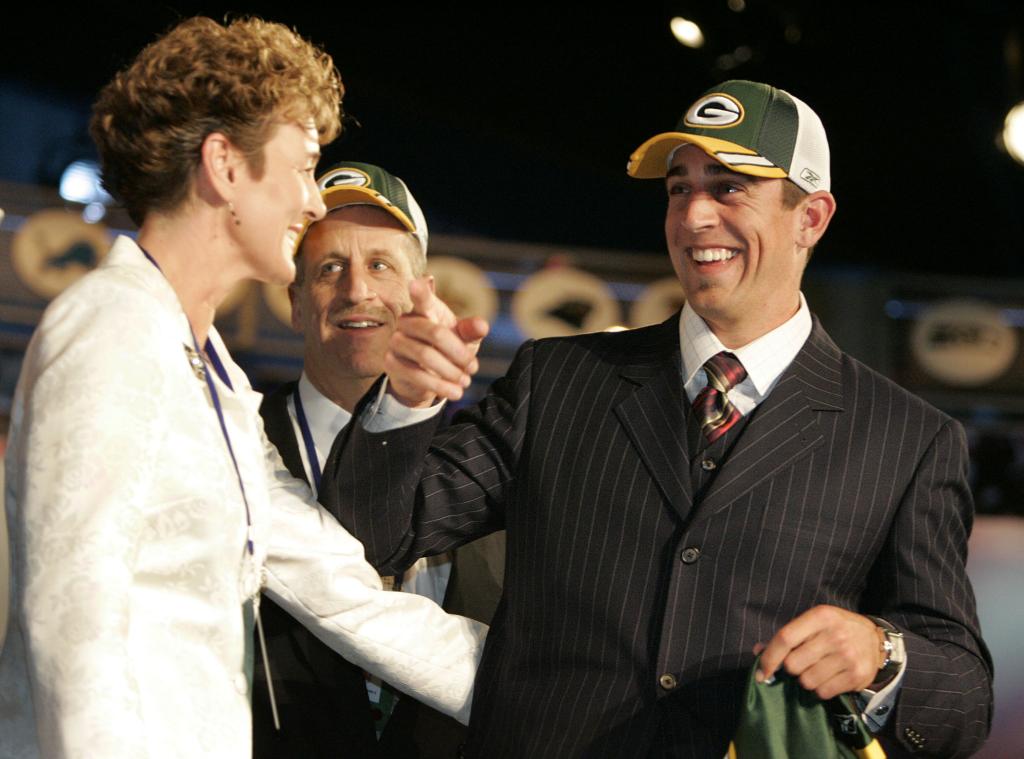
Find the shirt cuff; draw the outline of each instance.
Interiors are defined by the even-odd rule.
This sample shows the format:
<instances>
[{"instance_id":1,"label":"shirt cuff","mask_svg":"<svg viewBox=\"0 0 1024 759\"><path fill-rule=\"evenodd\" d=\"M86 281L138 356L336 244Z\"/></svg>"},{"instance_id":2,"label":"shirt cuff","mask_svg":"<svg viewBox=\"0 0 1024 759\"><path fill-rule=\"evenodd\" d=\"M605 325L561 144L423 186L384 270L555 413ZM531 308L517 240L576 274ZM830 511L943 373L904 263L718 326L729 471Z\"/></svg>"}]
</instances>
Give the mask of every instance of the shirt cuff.
<instances>
[{"instance_id":1,"label":"shirt cuff","mask_svg":"<svg viewBox=\"0 0 1024 759\"><path fill-rule=\"evenodd\" d=\"M388 380L386 376L381 384L375 402L366 407L361 420L364 428L370 433L380 433L413 425L428 420L439 414L444 405L444 400L425 408L409 408L387 393Z\"/></svg>"},{"instance_id":2,"label":"shirt cuff","mask_svg":"<svg viewBox=\"0 0 1024 759\"><path fill-rule=\"evenodd\" d=\"M871 731L877 733L883 728L894 710L906 669L907 664L906 656L896 676L883 688L877 692L867 689L860 691L857 696L858 704L862 710L862 716Z\"/></svg>"}]
</instances>

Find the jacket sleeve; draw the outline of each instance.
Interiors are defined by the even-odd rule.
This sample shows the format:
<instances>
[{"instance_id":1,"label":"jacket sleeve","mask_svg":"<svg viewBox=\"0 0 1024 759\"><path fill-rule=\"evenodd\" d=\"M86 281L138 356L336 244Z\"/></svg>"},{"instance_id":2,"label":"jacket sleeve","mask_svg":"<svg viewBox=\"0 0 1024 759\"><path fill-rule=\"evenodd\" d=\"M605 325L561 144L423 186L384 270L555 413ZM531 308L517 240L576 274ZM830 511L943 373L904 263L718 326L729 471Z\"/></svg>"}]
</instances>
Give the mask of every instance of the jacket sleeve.
<instances>
[{"instance_id":1,"label":"jacket sleeve","mask_svg":"<svg viewBox=\"0 0 1024 759\"><path fill-rule=\"evenodd\" d=\"M364 543L369 561L386 574L402 571L420 557L444 552L505 527L505 507L516 484L517 471L526 435L534 343L528 342L520 349L507 374L496 382L481 402L458 413L450 427L438 433L436 419L384 433L368 433L361 423L348 425L335 444L325 466L321 500L333 514Z\"/></svg>"},{"instance_id":2,"label":"jacket sleeve","mask_svg":"<svg viewBox=\"0 0 1024 759\"><path fill-rule=\"evenodd\" d=\"M884 731L905 750L912 753L945 757L966 757L978 749L989 732L992 710L992 662L980 634L973 592L966 573L967 543L973 521L973 503L966 479L968 458L963 428L956 422L947 419L926 450L901 501L888 539L869 579L866 607L890 622L905 634L908 664L893 718Z\"/></svg>"},{"instance_id":3,"label":"jacket sleeve","mask_svg":"<svg viewBox=\"0 0 1024 759\"><path fill-rule=\"evenodd\" d=\"M431 600L415 594L383 591L378 573L365 561L363 547L321 506L314 503L306 484L291 477L271 443L264 440L269 471L272 518L266 566L266 592L318 637L345 658L422 701L466 723L469 717L474 679L487 629L482 623L446 613Z\"/></svg>"}]
</instances>

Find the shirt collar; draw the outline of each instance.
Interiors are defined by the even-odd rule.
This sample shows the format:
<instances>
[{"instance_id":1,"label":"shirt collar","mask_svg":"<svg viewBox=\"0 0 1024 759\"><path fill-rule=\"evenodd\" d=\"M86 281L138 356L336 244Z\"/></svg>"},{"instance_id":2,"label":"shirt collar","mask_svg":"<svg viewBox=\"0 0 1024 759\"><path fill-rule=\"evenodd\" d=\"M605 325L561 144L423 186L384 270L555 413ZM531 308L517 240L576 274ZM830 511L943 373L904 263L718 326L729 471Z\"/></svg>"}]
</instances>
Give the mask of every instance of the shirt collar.
<instances>
[{"instance_id":1,"label":"shirt collar","mask_svg":"<svg viewBox=\"0 0 1024 759\"><path fill-rule=\"evenodd\" d=\"M750 382L759 398L764 398L772 389L785 369L790 365L810 334L812 326L811 316L804 296L799 293L800 305L795 315L781 325L744 346L732 350L725 348L706 323L692 308L688 302L684 305L679 324L684 385L689 389L707 360L721 351L728 351L736 355L747 371L747 379L744 384Z\"/></svg>"},{"instance_id":2,"label":"shirt collar","mask_svg":"<svg viewBox=\"0 0 1024 759\"><path fill-rule=\"evenodd\" d=\"M298 383L299 393L305 415L318 455L322 460L326 458L337 435L348 423L352 417L350 413L329 399L313 386L304 371Z\"/></svg>"}]
</instances>

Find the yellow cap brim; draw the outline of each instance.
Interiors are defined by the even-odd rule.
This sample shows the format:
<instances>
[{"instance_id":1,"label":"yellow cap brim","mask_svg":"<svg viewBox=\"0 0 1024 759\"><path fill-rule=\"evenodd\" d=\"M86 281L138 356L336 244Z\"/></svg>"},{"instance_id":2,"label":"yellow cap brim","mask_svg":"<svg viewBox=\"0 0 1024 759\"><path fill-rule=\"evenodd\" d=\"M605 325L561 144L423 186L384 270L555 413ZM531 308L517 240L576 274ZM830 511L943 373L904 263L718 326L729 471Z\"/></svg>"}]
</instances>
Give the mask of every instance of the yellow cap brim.
<instances>
[{"instance_id":1,"label":"yellow cap brim","mask_svg":"<svg viewBox=\"0 0 1024 759\"><path fill-rule=\"evenodd\" d=\"M402 209L386 200L383 195L371 189L359 186L349 185L339 185L327 189L321 193L328 215L332 210L342 207L353 205L373 205L381 208L388 212L404 226L409 232L416 233L416 227L414 223ZM317 222L307 221L296 239L293 251L293 255L297 254L300 246L310 226Z\"/></svg>"},{"instance_id":2,"label":"yellow cap brim","mask_svg":"<svg viewBox=\"0 0 1024 759\"><path fill-rule=\"evenodd\" d=\"M724 160L721 154L729 154L733 156L749 156L764 159L755 151L732 142L713 137L675 132L670 132L657 135L649 139L636 149L630 157L626 173L635 178L659 178L667 175L669 157L674 149L683 144L692 144L700 148L711 157L728 167L731 171L766 178L786 178L788 175L786 171L776 166L737 162L733 160Z\"/></svg>"}]
</instances>

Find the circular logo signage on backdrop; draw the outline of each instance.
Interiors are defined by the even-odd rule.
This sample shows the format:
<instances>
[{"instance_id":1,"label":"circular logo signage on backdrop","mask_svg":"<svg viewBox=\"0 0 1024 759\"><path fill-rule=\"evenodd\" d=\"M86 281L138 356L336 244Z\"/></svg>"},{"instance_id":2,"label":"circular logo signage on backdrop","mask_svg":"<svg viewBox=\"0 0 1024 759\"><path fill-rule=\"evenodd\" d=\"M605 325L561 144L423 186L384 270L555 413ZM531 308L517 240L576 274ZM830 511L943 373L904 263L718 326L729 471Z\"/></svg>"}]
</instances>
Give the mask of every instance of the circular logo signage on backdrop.
<instances>
[{"instance_id":1,"label":"circular logo signage on backdrop","mask_svg":"<svg viewBox=\"0 0 1024 759\"><path fill-rule=\"evenodd\" d=\"M545 269L529 277L515 295L512 304L513 317L524 334L533 338L573 335L604 330L620 323L621 309L611 289L598 277L576 269L558 266Z\"/></svg>"},{"instance_id":2,"label":"circular logo signage on backdrop","mask_svg":"<svg viewBox=\"0 0 1024 759\"><path fill-rule=\"evenodd\" d=\"M427 258L427 272L435 278L435 287L438 297L447 304L458 318L477 316L491 322L497 313L499 306L498 296L485 272L477 266L463 259L450 256L438 256Z\"/></svg>"},{"instance_id":3,"label":"circular logo signage on backdrop","mask_svg":"<svg viewBox=\"0 0 1024 759\"><path fill-rule=\"evenodd\" d=\"M109 233L103 225L86 223L79 214L57 209L47 209L34 214L20 227L12 242L12 266L19 279L35 294L47 300L52 299L98 265L109 249L111 242Z\"/></svg>"},{"instance_id":4,"label":"circular logo signage on backdrop","mask_svg":"<svg viewBox=\"0 0 1024 759\"><path fill-rule=\"evenodd\" d=\"M928 374L945 384L961 387L976 387L995 381L1010 368L1016 358L1019 347L1017 333L1006 321L999 309L990 304L972 300L950 300L931 306L924 310L912 329L911 346L914 357Z\"/></svg>"},{"instance_id":5,"label":"circular logo signage on backdrop","mask_svg":"<svg viewBox=\"0 0 1024 759\"><path fill-rule=\"evenodd\" d=\"M641 327L660 323L683 307L685 300L685 295L677 278L672 276L660 279L649 284L641 293L633 305L630 314L630 322L633 327Z\"/></svg>"}]
</instances>

